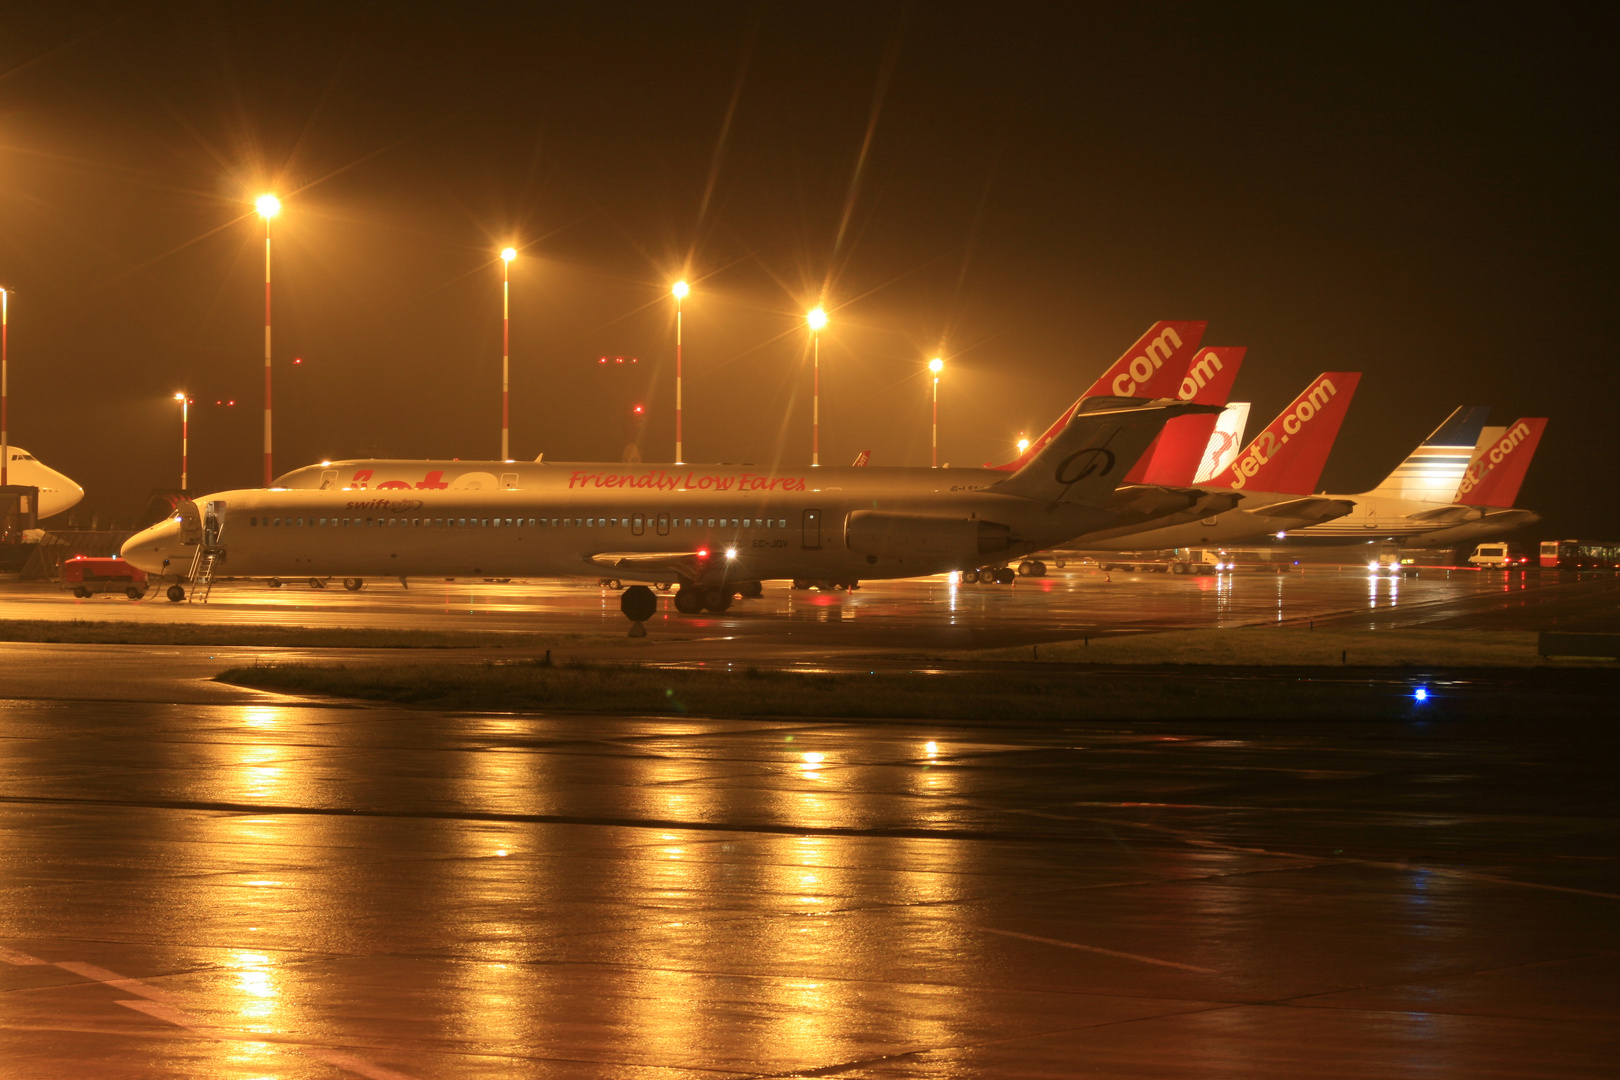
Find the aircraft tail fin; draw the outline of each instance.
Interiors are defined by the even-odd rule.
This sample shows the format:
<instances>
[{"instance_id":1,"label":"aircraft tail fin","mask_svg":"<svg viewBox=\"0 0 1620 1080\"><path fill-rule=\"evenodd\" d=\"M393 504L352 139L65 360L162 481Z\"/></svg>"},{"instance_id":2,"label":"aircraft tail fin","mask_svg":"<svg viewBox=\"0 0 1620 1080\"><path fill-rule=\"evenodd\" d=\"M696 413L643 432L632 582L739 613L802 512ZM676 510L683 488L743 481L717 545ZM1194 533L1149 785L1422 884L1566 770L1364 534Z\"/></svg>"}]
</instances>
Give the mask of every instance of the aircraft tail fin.
<instances>
[{"instance_id":1,"label":"aircraft tail fin","mask_svg":"<svg viewBox=\"0 0 1620 1080\"><path fill-rule=\"evenodd\" d=\"M1319 376L1221 472L1208 483L1209 488L1261 491L1304 496L1312 494L1361 377L1360 373L1330 372Z\"/></svg>"},{"instance_id":2,"label":"aircraft tail fin","mask_svg":"<svg viewBox=\"0 0 1620 1080\"><path fill-rule=\"evenodd\" d=\"M987 490L1051 504L1066 503L1105 507L1124 477L1168 421L1178 416L1218 412L1218 407L1171 401L1112 397L1100 397L1085 400L1067 424L1016 473L994 484Z\"/></svg>"},{"instance_id":3,"label":"aircraft tail fin","mask_svg":"<svg viewBox=\"0 0 1620 1080\"><path fill-rule=\"evenodd\" d=\"M852 464L852 467L864 467L868 465L870 458L871 450L860 450Z\"/></svg>"},{"instance_id":4,"label":"aircraft tail fin","mask_svg":"<svg viewBox=\"0 0 1620 1080\"><path fill-rule=\"evenodd\" d=\"M1489 406L1462 406L1457 409L1376 487L1366 494L1416 501L1445 504L1451 502L1467 470L1476 444L1490 412Z\"/></svg>"},{"instance_id":5,"label":"aircraft tail fin","mask_svg":"<svg viewBox=\"0 0 1620 1080\"><path fill-rule=\"evenodd\" d=\"M1544 418L1524 418L1507 427L1470 465L1458 488L1455 501L1461 505L1501 508L1512 508L1548 421Z\"/></svg>"},{"instance_id":6,"label":"aircraft tail fin","mask_svg":"<svg viewBox=\"0 0 1620 1080\"><path fill-rule=\"evenodd\" d=\"M1068 424L1085 400L1100 397L1176 398L1207 325L1206 321L1159 321L1154 324L1040 436L1034 439L1018 459L999 466L986 466L1001 471L1016 472L1024 467Z\"/></svg>"},{"instance_id":7,"label":"aircraft tail fin","mask_svg":"<svg viewBox=\"0 0 1620 1080\"><path fill-rule=\"evenodd\" d=\"M1226 469L1236 457L1243 444L1243 438L1251 405L1245 402L1234 402L1227 404L1222 414L1217 417L1202 459L1193 480L1193 484L1203 484Z\"/></svg>"},{"instance_id":8,"label":"aircraft tail fin","mask_svg":"<svg viewBox=\"0 0 1620 1080\"><path fill-rule=\"evenodd\" d=\"M1125 482L1180 487L1191 485L1221 414L1176 417L1167 424L1159 437L1127 476ZM1246 352L1245 347L1205 347L1195 353L1175 397L1200 404L1225 406Z\"/></svg>"}]
</instances>

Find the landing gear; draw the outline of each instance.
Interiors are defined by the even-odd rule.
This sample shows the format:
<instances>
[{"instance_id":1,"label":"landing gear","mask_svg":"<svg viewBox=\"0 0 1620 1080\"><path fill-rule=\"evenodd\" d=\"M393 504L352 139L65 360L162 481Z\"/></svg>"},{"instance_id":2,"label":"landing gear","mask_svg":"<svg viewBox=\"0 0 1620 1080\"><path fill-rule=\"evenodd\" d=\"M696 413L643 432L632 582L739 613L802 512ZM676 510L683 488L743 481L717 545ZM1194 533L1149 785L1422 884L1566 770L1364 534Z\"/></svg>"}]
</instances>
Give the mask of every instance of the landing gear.
<instances>
[{"instance_id":1,"label":"landing gear","mask_svg":"<svg viewBox=\"0 0 1620 1080\"><path fill-rule=\"evenodd\" d=\"M169 587L166 592L167 599L172 602L181 602L185 600L186 596L184 588L178 584L174 584Z\"/></svg>"},{"instance_id":2,"label":"landing gear","mask_svg":"<svg viewBox=\"0 0 1620 1080\"><path fill-rule=\"evenodd\" d=\"M993 579L996 584L1008 585L1013 584L1016 578L1015 572L1010 567L1003 567L993 570Z\"/></svg>"},{"instance_id":3,"label":"landing gear","mask_svg":"<svg viewBox=\"0 0 1620 1080\"><path fill-rule=\"evenodd\" d=\"M1028 577L1046 577L1047 570L1046 565L1041 560L1023 560L1016 569L1017 576Z\"/></svg>"},{"instance_id":4,"label":"landing gear","mask_svg":"<svg viewBox=\"0 0 1620 1080\"><path fill-rule=\"evenodd\" d=\"M278 578L273 577L267 580L267 585L273 589L280 589L284 583Z\"/></svg>"},{"instance_id":5,"label":"landing gear","mask_svg":"<svg viewBox=\"0 0 1620 1080\"><path fill-rule=\"evenodd\" d=\"M598 582L599 587L615 590L622 589L622 584L618 579L602 578Z\"/></svg>"},{"instance_id":6,"label":"landing gear","mask_svg":"<svg viewBox=\"0 0 1620 1080\"><path fill-rule=\"evenodd\" d=\"M704 590L702 597L703 607L709 611L716 614L723 613L729 609L733 600L733 591L730 586L724 587L712 587Z\"/></svg>"},{"instance_id":7,"label":"landing gear","mask_svg":"<svg viewBox=\"0 0 1620 1080\"><path fill-rule=\"evenodd\" d=\"M737 588L738 592L742 598L750 599L759 598L763 592L763 586L761 582L754 581L752 582L742 582Z\"/></svg>"},{"instance_id":8,"label":"landing gear","mask_svg":"<svg viewBox=\"0 0 1620 1080\"><path fill-rule=\"evenodd\" d=\"M656 590L660 592L669 592L672 587L671 583L665 582L655 584Z\"/></svg>"},{"instance_id":9,"label":"landing gear","mask_svg":"<svg viewBox=\"0 0 1620 1080\"><path fill-rule=\"evenodd\" d=\"M959 580L961 584L976 584L979 580L979 571L975 569L961 571Z\"/></svg>"},{"instance_id":10,"label":"landing gear","mask_svg":"<svg viewBox=\"0 0 1620 1080\"><path fill-rule=\"evenodd\" d=\"M326 584L324 580L312 577L308 579L309 587L313 589L322 589L326 588Z\"/></svg>"},{"instance_id":11,"label":"landing gear","mask_svg":"<svg viewBox=\"0 0 1620 1080\"><path fill-rule=\"evenodd\" d=\"M695 615L702 612L704 605L703 595L699 590L693 587L683 586L676 590L673 603L677 611L686 615Z\"/></svg>"},{"instance_id":12,"label":"landing gear","mask_svg":"<svg viewBox=\"0 0 1620 1080\"><path fill-rule=\"evenodd\" d=\"M361 590L364 585L363 579L351 577L352 578L345 578L343 583L346 590L353 592Z\"/></svg>"}]
</instances>

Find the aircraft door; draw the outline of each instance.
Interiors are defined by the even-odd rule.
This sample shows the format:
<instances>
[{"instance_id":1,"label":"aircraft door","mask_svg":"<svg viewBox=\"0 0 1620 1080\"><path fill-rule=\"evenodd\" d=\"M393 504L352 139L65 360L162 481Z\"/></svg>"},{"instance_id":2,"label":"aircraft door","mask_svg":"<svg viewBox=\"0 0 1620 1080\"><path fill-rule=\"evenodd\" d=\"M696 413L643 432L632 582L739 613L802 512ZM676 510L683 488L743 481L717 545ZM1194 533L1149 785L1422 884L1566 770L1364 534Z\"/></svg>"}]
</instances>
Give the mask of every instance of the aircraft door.
<instances>
[{"instance_id":1,"label":"aircraft door","mask_svg":"<svg viewBox=\"0 0 1620 1080\"><path fill-rule=\"evenodd\" d=\"M657 518L657 533L661 536L668 536L670 529L670 516L667 514L660 514Z\"/></svg>"},{"instance_id":2,"label":"aircraft door","mask_svg":"<svg viewBox=\"0 0 1620 1080\"><path fill-rule=\"evenodd\" d=\"M817 509L808 509L803 511L802 522L802 546L806 549L821 549L821 511Z\"/></svg>"},{"instance_id":3,"label":"aircraft door","mask_svg":"<svg viewBox=\"0 0 1620 1080\"><path fill-rule=\"evenodd\" d=\"M204 515L204 545L210 547L218 546L225 516L226 502L217 500L207 502Z\"/></svg>"},{"instance_id":4,"label":"aircraft door","mask_svg":"<svg viewBox=\"0 0 1620 1080\"><path fill-rule=\"evenodd\" d=\"M195 502L186 499L180 503L176 509L176 515L180 521L182 543L187 546L199 544L202 539L203 528L201 515Z\"/></svg>"},{"instance_id":5,"label":"aircraft door","mask_svg":"<svg viewBox=\"0 0 1620 1080\"><path fill-rule=\"evenodd\" d=\"M335 486L337 482L337 470L324 470L321 475L320 490L328 490Z\"/></svg>"},{"instance_id":6,"label":"aircraft door","mask_svg":"<svg viewBox=\"0 0 1620 1080\"><path fill-rule=\"evenodd\" d=\"M517 488L518 484L518 473L503 473L501 476L501 487L509 490Z\"/></svg>"}]
</instances>

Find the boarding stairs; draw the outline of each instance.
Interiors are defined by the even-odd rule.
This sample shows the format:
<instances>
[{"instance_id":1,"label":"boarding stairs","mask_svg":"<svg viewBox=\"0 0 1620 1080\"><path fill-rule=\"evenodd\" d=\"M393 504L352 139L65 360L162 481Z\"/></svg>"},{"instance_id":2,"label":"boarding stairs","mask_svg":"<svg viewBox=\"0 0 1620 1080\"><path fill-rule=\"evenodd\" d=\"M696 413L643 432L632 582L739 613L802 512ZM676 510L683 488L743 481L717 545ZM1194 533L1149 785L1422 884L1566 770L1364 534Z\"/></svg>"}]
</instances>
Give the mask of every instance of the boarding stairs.
<instances>
[{"instance_id":1,"label":"boarding stairs","mask_svg":"<svg viewBox=\"0 0 1620 1080\"><path fill-rule=\"evenodd\" d=\"M223 548L198 545L188 576L190 586L187 597L187 603L207 603L211 592L216 564L226 554Z\"/></svg>"}]
</instances>

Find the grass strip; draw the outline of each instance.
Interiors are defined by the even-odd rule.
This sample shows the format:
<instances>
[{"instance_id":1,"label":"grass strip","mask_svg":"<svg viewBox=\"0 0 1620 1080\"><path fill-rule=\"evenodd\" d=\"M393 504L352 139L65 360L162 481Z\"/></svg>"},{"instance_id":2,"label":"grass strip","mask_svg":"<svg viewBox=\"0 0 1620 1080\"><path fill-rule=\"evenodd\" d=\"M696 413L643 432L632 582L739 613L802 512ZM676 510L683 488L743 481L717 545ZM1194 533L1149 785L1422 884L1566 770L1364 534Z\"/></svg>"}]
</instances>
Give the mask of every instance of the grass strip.
<instances>
[{"instance_id":1,"label":"grass strip","mask_svg":"<svg viewBox=\"0 0 1620 1080\"><path fill-rule=\"evenodd\" d=\"M898 672L812 674L748 668L738 672L672 670L613 664L549 665L527 662L348 665L277 664L229 669L215 678L225 683L284 693L329 695L414 706L464 710L599 712L720 716L914 719L1016 722L1079 719L1342 719L1438 717L1460 708L1458 715L1523 716L1527 700L1537 701L1546 716L1544 678L1532 677L1533 686L1497 688L1487 695L1434 693L1420 704L1400 678L1344 678L1339 671L1283 677L1235 676L1221 668L1200 674L1158 666L1090 674L1039 669L941 674ZM1557 706L1588 713L1615 690L1606 673L1589 673L1599 678L1561 689Z\"/></svg>"},{"instance_id":2,"label":"grass strip","mask_svg":"<svg viewBox=\"0 0 1620 1080\"><path fill-rule=\"evenodd\" d=\"M1444 630L1360 630L1250 627L1246 628L1172 631L1060 641L1032 646L985 649L949 653L951 659L1107 664L1215 665L1225 667L1296 667L1300 666L1509 668L1584 666L1616 666L1614 661L1598 658L1545 658L1538 655L1536 631Z\"/></svg>"},{"instance_id":3,"label":"grass strip","mask_svg":"<svg viewBox=\"0 0 1620 1080\"><path fill-rule=\"evenodd\" d=\"M153 645L437 649L478 648L544 648L577 644L596 638L574 633L549 633L396 629L192 623L145 623L126 621L73 620L0 620L0 641L13 642Z\"/></svg>"}]
</instances>

